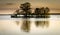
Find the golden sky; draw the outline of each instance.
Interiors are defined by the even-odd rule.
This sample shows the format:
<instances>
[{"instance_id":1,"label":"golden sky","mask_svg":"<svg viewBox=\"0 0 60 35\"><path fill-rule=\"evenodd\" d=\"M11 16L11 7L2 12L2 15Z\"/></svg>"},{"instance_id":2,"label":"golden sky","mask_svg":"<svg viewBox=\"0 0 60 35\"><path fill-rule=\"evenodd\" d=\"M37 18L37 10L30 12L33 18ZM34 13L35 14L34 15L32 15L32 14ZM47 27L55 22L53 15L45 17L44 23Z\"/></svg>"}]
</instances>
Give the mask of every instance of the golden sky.
<instances>
[{"instance_id":1,"label":"golden sky","mask_svg":"<svg viewBox=\"0 0 60 35\"><path fill-rule=\"evenodd\" d=\"M51 8L60 9L59 5L60 7L60 0L0 0L0 8L18 8L21 3L30 2L33 8L34 6L34 8L37 7L47 7Z\"/></svg>"}]
</instances>

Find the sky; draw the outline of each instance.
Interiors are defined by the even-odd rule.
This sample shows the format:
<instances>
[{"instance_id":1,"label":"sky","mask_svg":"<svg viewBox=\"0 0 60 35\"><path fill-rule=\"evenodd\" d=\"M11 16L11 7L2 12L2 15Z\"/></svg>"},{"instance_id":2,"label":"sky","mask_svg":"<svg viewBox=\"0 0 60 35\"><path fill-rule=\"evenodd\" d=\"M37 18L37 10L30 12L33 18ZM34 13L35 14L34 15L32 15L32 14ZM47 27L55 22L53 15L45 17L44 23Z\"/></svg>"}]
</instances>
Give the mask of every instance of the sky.
<instances>
[{"instance_id":1,"label":"sky","mask_svg":"<svg viewBox=\"0 0 60 35\"><path fill-rule=\"evenodd\" d=\"M55 8L60 9L59 5L60 7L60 0L0 0L0 9L1 7L5 7L5 6L10 7L6 5L3 4L12 3L12 4L11 8L13 6L14 8L15 4L17 6L21 4L22 3L26 2L30 2L32 5L32 7L44 7ZM1 6L1 4L2 4L2 5ZM4 6L3 6L3 5L4 5Z\"/></svg>"},{"instance_id":2,"label":"sky","mask_svg":"<svg viewBox=\"0 0 60 35\"><path fill-rule=\"evenodd\" d=\"M30 2L34 3L35 1L35 3L38 2L47 3L45 2L50 3L58 3L59 5L60 1L60 0L0 0L0 3L10 3L8 2L13 3L20 3L29 1Z\"/></svg>"}]
</instances>

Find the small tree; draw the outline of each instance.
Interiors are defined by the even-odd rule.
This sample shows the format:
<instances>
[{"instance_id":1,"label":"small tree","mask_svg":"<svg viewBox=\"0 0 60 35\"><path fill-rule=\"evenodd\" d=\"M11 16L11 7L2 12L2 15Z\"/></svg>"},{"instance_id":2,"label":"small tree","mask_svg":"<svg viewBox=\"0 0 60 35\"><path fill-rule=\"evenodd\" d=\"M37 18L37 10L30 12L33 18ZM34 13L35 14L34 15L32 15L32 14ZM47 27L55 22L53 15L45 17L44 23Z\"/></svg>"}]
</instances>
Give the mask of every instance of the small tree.
<instances>
[{"instance_id":1,"label":"small tree","mask_svg":"<svg viewBox=\"0 0 60 35\"><path fill-rule=\"evenodd\" d=\"M35 10L35 14L37 15L41 14L38 12L40 12L40 8L36 8Z\"/></svg>"},{"instance_id":2,"label":"small tree","mask_svg":"<svg viewBox=\"0 0 60 35\"><path fill-rule=\"evenodd\" d=\"M44 14L48 14L50 10L48 7L46 7L44 12L46 13Z\"/></svg>"},{"instance_id":3,"label":"small tree","mask_svg":"<svg viewBox=\"0 0 60 35\"><path fill-rule=\"evenodd\" d=\"M43 15L44 13L44 9L46 8L43 7L41 8L39 9L41 9L40 14Z\"/></svg>"}]
</instances>

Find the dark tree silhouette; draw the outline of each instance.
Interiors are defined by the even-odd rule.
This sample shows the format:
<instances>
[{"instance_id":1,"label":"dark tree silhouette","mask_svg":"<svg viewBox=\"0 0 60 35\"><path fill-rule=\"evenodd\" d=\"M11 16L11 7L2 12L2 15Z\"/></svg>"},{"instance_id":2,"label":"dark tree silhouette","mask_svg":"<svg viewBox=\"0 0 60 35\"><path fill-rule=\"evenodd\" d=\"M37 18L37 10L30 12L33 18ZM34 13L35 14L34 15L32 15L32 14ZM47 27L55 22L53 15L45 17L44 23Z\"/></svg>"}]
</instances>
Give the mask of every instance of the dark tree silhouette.
<instances>
[{"instance_id":1,"label":"dark tree silhouette","mask_svg":"<svg viewBox=\"0 0 60 35\"><path fill-rule=\"evenodd\" d=\"M41 11L40 12L41 15L44 15L44 7L40 8Z\"/></svg>"},{"instance_id":2,"label":"dark tree silhouette","mask_svg":"<svg viewBox=\"0 0 60 35\"><path fill-rule=\"evenodd\" d=\"M50 9L47 7L44 9L44 13L45 17L50 17L49 14Z\"/></svg>"},{"instance_id":3,"label":"dark tree silhouette","mask_svg":"<svg viewBox=\"0 0 60 35\"><path fill-rule=\"evenodd\" d=\"M27 2L23 4L22 3L20 7L23 12L26 12L24 14L26 15L31 14L31 4L28 2Z\"/></svg>"},{"instance_id":4,"label":"dark tree silhouette","mask_svg":"<svg viewBox=\"0 0 60 35\"><path fill-rule=\"evenodd\" d=\"M39 8L35 8L34 13L32 13L31 8L31 4L28 2L21 4L20 9L16 10L16 14L11 17L15 17L13 16L18 17L17 14L21 15L25 15L23 16L24 18L27 17L25 18L30 17L28 18L32 17L38 17L36 18L40 17L44 18L48 16L45 15L49 14L50 9L48 7L44 8L45 7ZM20 11L20 12L19 13L19 11ZM34 15L35 15L36 16L34 16Z\"/></svg>"},{"instance_id":5,"label":"dark tree silhouette","mask_svg":"<svg viewBox=\"0 0 60 35\"><path fill-rule=\"evenodd\" d=\"M36 8L35 10L35 14L37 15L41 14L38 12L40 12L40 8Z\"/></svg>"},{"instance_id":6,"label":"dark tree silhouette","mask_svg":"<svg viewBox=\"0 0 60 35\"><path fill-rule=\"evenodd\" d=\"M48 14L50 10L47 6L44 11L46 13L44 14Z\"/></svg>"},{"instance_id":7,"label":"dark tree silhouette","mask_svg":"<svg viewBox=\"0 0 60 35\"><path fill-rule=\"evenodd\" d=\"M36 8L34 13L36 16L36 18L38 18L40 13L40 8Z\"/></svg>"}]
</instances>

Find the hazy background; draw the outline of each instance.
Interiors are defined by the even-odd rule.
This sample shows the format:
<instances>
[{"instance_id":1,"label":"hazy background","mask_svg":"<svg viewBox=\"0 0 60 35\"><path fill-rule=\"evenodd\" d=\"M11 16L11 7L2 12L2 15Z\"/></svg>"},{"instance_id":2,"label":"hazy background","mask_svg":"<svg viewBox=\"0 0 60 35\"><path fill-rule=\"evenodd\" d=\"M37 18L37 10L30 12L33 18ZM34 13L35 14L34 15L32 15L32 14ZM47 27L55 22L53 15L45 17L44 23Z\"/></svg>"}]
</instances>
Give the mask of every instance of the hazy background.
<instances>
[{"instance_id":1,"label":"hazy background","mask_svg":"<svg viewBox=\"0 0 60 35\"><path fill-rule=\"evenodd\" d=\"M56 12L59 12L60 13L60 0L0 0L0 15L1 13L4 13L4 12L7 13L7 11L8 11L9 14L10 12L12 13L13 12L17 9L18 9L21 3L30 2L31 3L31 6L32 8L36 8L36 7L49 7L51 10L56 10ZM10 10L13 10L13 11L10 11ZM6 11L6 10L8 10ZM57 11L57 10L59 10ZM55 12L54 12L55 13Z\"/></svg>"}]
</instances>

